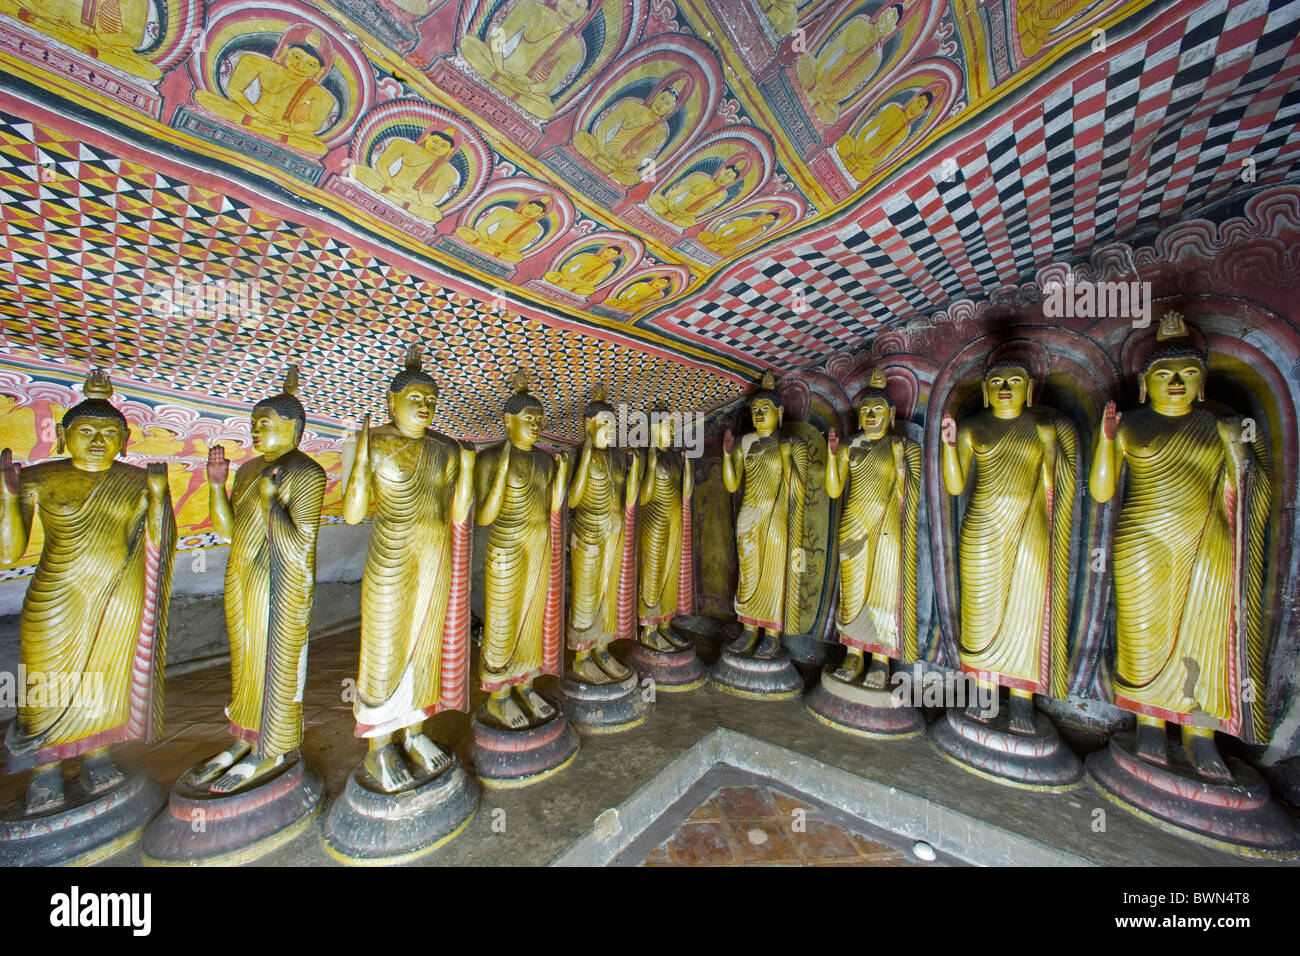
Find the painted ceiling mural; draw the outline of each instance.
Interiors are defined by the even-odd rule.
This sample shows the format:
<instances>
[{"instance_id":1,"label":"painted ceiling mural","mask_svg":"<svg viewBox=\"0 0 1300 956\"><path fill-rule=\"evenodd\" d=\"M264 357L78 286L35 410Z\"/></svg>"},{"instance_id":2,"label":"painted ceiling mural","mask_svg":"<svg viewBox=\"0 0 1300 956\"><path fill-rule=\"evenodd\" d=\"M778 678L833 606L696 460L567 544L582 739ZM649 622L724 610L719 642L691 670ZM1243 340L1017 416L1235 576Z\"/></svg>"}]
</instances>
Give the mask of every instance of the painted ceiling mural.
<instances>
[{"instance_id":1,"label":"painted ceiling mural","mask_svg":"<svg viewBox=\"0 0 1300 956\"><path fill-rule=\"evenodd\" d=\"M1084 256L1096 243L1145 235L1237 191L1257 189L1292 175L1300 152L1300 0L900 0L489 0L289 0L253 5L237 0L0 0L0 305L7 349L49 361L104 362L159 386L243 401L259 396L269 368L299 360L315 408L340 427L373 410L403 344L420 337L446 383L445 428L466 438L491 435L509 369L530 364L560 437L576 437L578 409L597 378L629 404L661 397L706 410L737 397L760 368L797 369L963 297L1024 280L1045 262Z\"/></svg>"}]
</instances>

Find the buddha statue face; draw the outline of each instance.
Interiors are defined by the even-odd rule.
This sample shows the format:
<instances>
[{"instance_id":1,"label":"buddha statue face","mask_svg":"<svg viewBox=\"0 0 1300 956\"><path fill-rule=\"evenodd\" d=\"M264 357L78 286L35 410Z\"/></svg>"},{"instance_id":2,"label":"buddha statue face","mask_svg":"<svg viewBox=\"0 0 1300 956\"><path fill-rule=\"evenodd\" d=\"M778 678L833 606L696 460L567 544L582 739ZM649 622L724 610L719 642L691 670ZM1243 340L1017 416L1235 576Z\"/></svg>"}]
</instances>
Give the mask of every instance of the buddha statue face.
<instances>
[{"instance_id":1,"label":"buddha statue face","mask_svg":"<svg viewBox=\"0 0 1300 956\"><path fill-rule=\"evenodd\" d=\"M729 185L735 181L738 175L737 170L732 166L728 165L719 169L715 176L715 181L724 186Z\"/></svg>"},{"instance_id":2,"label":"buddha statue face","mask_svg":"<svg viewBox=\"0 0 1300 956\"><path fill-rule=\"evenodd\" d=\"M610 246L601 249L598 253L598 257L605 261L613 261L618 257L621 251L620 247Z\"/></svg>"},{"instance_id":3,"label":"buddha statue face","mask_svg":"<svg viewBox=\"0 0 1300 956\"><path fill-rule=\"evenodd\" d=\"M94 472L108 469L123 449L126 439L126 431L118 420L112 418L83 416L75 419L62 429L65 447L73 466L81 470Z\"/></svg>"},{"instance_id":4,"label":"buddha statue face","mask_svg":"<svg viewBox=\"0 0 1300 956\"><path fill-rule=\"evenodd\" d=\"M910 122L917 120L925 113L929 105L929 100L923 95L918 95L908 102L904 108L904 116Z\"/></svg>"},{"instance_id":5,"label":"buddha statue face","mask_svg":"<svg viewBox=\"0 0 1300 956\"><path fill-rule=\"evenodd\" d=\"M986 405L1001 417L1016 417L1028 403L1030 395L1030 377L1024 369L1018 366L999 366L989 370L984 377L983 388Z\"/></svg>"},{"instance_id":6,"label":"buddha statue face","mask_svg":"<svg viewBox=\"0 0 1300 956\"><path fill-rule=\"evenodd\" d=\"M446 156L452 151L453 145L447 141L444 134L430 132L424 136L420 144L425 153L433 159L438 159Z\"/></svg>"},{"instance_id":7,"label":"buddha statue face","mask_svg":"<svg viewBox=\"0 0 1300 956\"><path fill-rule=\"evenodd\" d=\"M770 435L781 422L782 410L768 398L761 398L751 403L751 415L756 430L761 435Z\"/></svg>"},{"instance_id":8,"label":"buddha statue face","mask_svg":"<svg viewBox=\"0 0 1300 956\"><path fill-rule=\"evenodd\" d=\"M534 406L529 406L514 414L505 414L505 425L507 436L513 445L525 450L531 449L540 437L545 418L543 410Z\"/></svg>"},{"instance_id":9,"label":"buddha statue face","mask_svg":"<svg viewBox=\"0 0 1300 956\"><path fill-rule=\"evenodd\" d=\"M1205 372L1204 364L1197 358L1188 356L1166 358L1154 362L1141 378L1144 401L1148 396L1153 408L1161 414L1172 415L1186 414L1191 408L1195 400L1203 395Z\"/></svg>"},{"instance_id":10,"label":"buddha statue face","mask_svg":"<svg viewBox=\"0 0 1300 956\"><path fill-rule=\"evenodd\" d=\"M585 425L586 431L593 445L597 448L604 449L610 447L613 443L616 430L616 423L614 414L607 411L602 411L595 415L585 419Z\"/></svg>"},{"instance_id":11,"label":"buddha statue face","mask_svg":"<svg viewBox=\"0 0 1300 956\"><path fill-rule=\"evenodd\" d=\"M297 424L293 419L282 417L271 408L256 409L251 417L250 430L254 450L269 460L273 460L296 447L298 439Z\"/></svg>"},{"instance_id":12,"label":"buddha statue face","mask_svg":"<svg viewBox=\"0 0 1300 956\"><path fill-rule=\"evenodd\" d=\"M886 399L879 397L872 397L865 400L859 408L859 427L869 440L875 440L885 436L894 421L895 410Z\"/></svg>"},{"instance_id":13,"label":"buddha statue face","mask_svg":"<svg viewBox=\"0 0 1300 956\"><path fill-rule=\"evenodd\" d=\"M431 424L436 408L437 397L435 388L427 382L413 382L398 393L388 393L388 409L393 423L402 434L408 437L420 437Z\"/></svg>"},{"instance_id":14,"label":"buddha statue face","mask_svg":"<svg viewBox=\"0 0 1300 956\"><path fill-rule=\"evenodd\" d=\"M532 202L526 202L519 209L519 215L528 220L535 220L541 217L545 211L544 207L540 203Z\"/></svg>"},{"instance_id":15,"label":"buddha statue face","mask_svg":"<svg viewBox=\"0 0 1300 956\"><path fill-rule=\"evenodd\" d=\"M284 64L286 71L296 78L302 80L315 79L323 70L323 65L314 54L304 47L297 45L293 45L286 51Z\"/></svg>"}]
</instances>

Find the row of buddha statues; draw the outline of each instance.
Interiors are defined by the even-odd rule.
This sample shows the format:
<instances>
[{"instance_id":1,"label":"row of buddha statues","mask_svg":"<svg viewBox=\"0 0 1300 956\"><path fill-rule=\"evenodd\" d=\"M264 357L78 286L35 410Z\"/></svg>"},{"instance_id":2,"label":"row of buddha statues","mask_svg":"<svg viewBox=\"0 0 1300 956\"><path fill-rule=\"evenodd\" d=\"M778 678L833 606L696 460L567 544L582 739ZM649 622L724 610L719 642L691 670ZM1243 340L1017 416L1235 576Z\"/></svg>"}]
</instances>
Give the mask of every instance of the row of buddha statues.
<instances>
[{"instance_id":1,"label":"row of buddha statues","mask_svg":"<svg viewBox=\"0 0 1300 956\"><path fill-rule=\"evenodd\" d=\"M708 672L674 619L692 612L693 468L678 449L666 408L652 416L648 449L615 447L615 410L598 392L583 410L585 439L579 450L542 451L543 407L521 375L503 410L504 439L480 451L432 430L439 390L414 347L387 389L387 424L362 423L342 498L347 522L371 521L360 605L361 650L353 713L367 752L322 827L326 849L350 864L412 859L457 835L478 806L477 786L522 786L542 780L574 761L581 731L622 731L647 719L646 678L667 692L713 684L746 697L784 699L804 691L785 647L810 481L839 500L837 638L845 649L809 694L808 709L831 727L869 737L925 733L924 719L889 694L890 666L918 661L918 518L925 456L903 431L879 370L856 403L859 431L845 440L829 430L824 478L811 467L810 441L782 429L784 410L770 374L747 402L754 430L722 441L722 483L739 498L735 519L737 634ZM1136 734L1115 734L1087 768L1102 791L1209 842L1266 854L1295 843L1294 822L1267 797L1238 822L1218 823L1225 795L1259 786L1254 770L1220 756L1214 733L1265 742L1264 675L1264 559L1271 491L1269 454L1260 435L1201 406L1209 362L1171 312L1139 375L1140 407L1122 414L1109 403L1093 441L1087 493L1100 504L1122 494L1112 548L1115 619L1114 704L1136 715ZM0 558L18 561L39 515L45 544L21 611L21 662L28 672L104 675L99 707L53 700L21 706L5 740L9 772L31 771L23 815L3 822L12 853L79 858L149 821L162 799L149 780L121 771L108 755L112 744L159 739L170 570L177 537L163 465L133 466L118 460L129 430L104 374L94 370L58 429L62 458L20 467L6 449L0 459ZM1014 786L1061 789L1079 784L1085 771L1033 698L1066 698L1073 512L1081 436L1069 417L1037 402L1029 363L998 359L983 372L981 414L940 418L942 487L963 506L954 539L960 668L988 688L1010 691L1005 713L951 707L929 730L936 747L969 770ZM211 525L230 545L224 592L231 661L230 746L184 774L143 836L147 862L239 862L274 848L318 812L323 787L302 760L303 701L325 471L298 447L306 421L293 367L280 391L251 410L252 457L233 476L220 446L206 464ZM444 710L470 711L472 526L484 529L482 629L477 678L487 700L472 716L471 773L424 732L427 719ZM118 828L76 811L130 785L138 794ZM1180 779L1211 798L1168 797ZM1165 722L1182 727L1182 753L1171 752ZM62 764L79 756L81 770L69 789ZM536 686L545 673L559 678L559 697ZM630 636L633 650L620 661L609 645ZM196 834L194 814L213 818Z\"/></svg>"}]
</instances>

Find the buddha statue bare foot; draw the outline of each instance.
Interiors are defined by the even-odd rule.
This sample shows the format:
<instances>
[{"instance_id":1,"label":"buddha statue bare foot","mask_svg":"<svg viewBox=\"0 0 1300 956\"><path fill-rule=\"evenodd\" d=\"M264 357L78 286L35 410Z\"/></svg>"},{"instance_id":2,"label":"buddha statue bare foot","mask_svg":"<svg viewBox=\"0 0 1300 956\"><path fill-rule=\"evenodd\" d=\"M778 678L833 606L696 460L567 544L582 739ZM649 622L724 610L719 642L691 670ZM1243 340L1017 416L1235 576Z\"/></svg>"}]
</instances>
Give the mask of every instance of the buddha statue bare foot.
<instances>
[{"instance_id":1,"label":"buddha statue bare foot","mask_svg":"<svg viewBox=\"0 0 1300 956\"><path fill-rule=\"evenodd\" d=\"M754 652L753 656L757 659L771 660L780 656L782 649L781 637L779 632L770 631L765 629L763 633L762 638Z\"/></svg>"},{"instance_id":2,"label":"buddha statue bare foot","mask_svg":"<svg viewBox=\"0 0 1300 956\"><path fill-rule=\"evenodd\" d=\"M530 685L524 685L517 689L517 693L526 708L537 721L546 721L555 715L555 709Z\"/></svg>"},{"instance_id":3,"label":"buddha statue bare foot","mask_svg":"<svg viewBox=\"0 0 1300 956\"><path fill-rule=\"evenodd\" d=\"M1191 733L1192 728L1185 727L1183 729L1183 744L1186 752L1200 776L1213 780L1227 782L1233 779L1231 772L1219 752L1215 743L1213 734Z\"/></svg>"},{"instance_id":4,"label":"buddha statue bare foot","mask_svg":"<svg viewBox=\"0 0 1300 956\"><path fill-rule=\"evenodd\" d=\"M36 768L32 773L26 792L25 813L40 813L55 809L63 805L65 799L62 762Z\"/></svg>"},{"instance_id":5,"label":"buddha statue bare foot","mask_svg":"<svg viewBox=\"0 0 1300 956\"><path fill-rule=\"evenodd\" d=\"M680 636L665 624L661 624L658 629L662 635L675 649L682 650L689 648L691 644L688 640Z\"/></svg>"},{"instance_id":6,"label":"buddha statue bare foot","mask_svg":"<svg viewBox=\"0 0 1300 956\"><path fill-rule=\"evenodd\" d=\"M856 680L862 673L864 669L864 658L863 653L860 649L849 647L843 662L833 673L834 678L843 682L851 682Z\"/></svg>"},{"instance_id":7,"label":"buddha statue bare foot","mask_svg":"<svg viewBox=\"0 0 1300 956\"><path fill-rule=\"evenodd\" d=\"M582 683L602 685L610 683L613 678L586 652L580 652L573 662L572 672Z\"/></svg>"},{"instance_id":8,"label":"buddha statue bare foot","mask_svg":"<svg viewBox=\"0 0 1300 956\"><path fill-rule=\"evenodd\" d=\"M494 693L487 702L488 713L501 725L510 729L521 729L528 725L528 718L508 692L499 697Z\"/></svg>"},{"instance_id":9,"label":"buddha statue bare foot","mask_svg":"<svg viewBox=\"0 0 1300 956\"><path fill-rule=\"evenodd\" d=\"M733 653L744 655L752 653L758 641L758 632L756 628L746 627L742 632L740 636L727 645L727 650Z\"/></svg>"},{"instance_id":10,"label":"buddha statue bare foot","mask_svg":"<svg viewBox=\"0 0 1300 956\"><path fill-rule=\"evenodd\" d=\"M1166 730L1163 720L1148 722L1139 717L1137 724L1136 742L1137 754L1142 759L1160 766L1167 766L1169 761Z\"/></svg>"},{"instance_id":11,"label":"buddha statue bare foot","mask_svg":"<svg viewBox=\"0 0 1300 956\"><path fill-rule=\"evenodd\" d=\"M1030 734L1034 733L1034 709L1032 696L1018 694L1013 692L1010 696L1010 729L1015 733Z\"/></svg>"},{"instance_id":12,"label":"buddha statue bare foot","mask_svg":"<svg viewBox=\"0 0 1300 956\"><path fill-rule=\"evenodd\" d=\"M229 747L215 756L189 775L187 782L191 785L202 785L214 780L224 772L246 756L251 749L251 744L242 740L237 740Z\"/></svg>"},{"instance_id":13,"label":"buddha statue bare foot","mask_svg":"<svg viewBox=\"0 0 1300 956\"><path fill-rule=\"evenodd\" d=\"M663 653L672 653L676 648L662 634L658 629L654 627L643 629L639 639L642 644L650 649Z\"/></svg>"},{"instance_id":14,"label":"buddha statue bare foot","mask_svg":"<svg viewBox=\"0 0 1300 956\"><path fill-rule=\"evenodd\" d=\"M89 752L83 759L80 768L80 781L88 793L101 793L119 784L126 778L122 771L113 763L106 748Z\"/></svg>"},{"instance_id":15,"label":"buddha statue bare foot","mask_svg":"<svg viewBox=\"0 0 1300 956\"><path fill-rule=\"evenodd\" d=\"M864 682L866 688L874 690L881 690L885 688L888 681L890 671L888 659L874 654Z\"/></svg>"},{"instance_id":16,"label":"buddha statue bare foot","mask_svg":"<svg viewBox=\"0 0 1300 956\"><path fill-rule=\"evenodd\" d=\"M280 755L259 761L250 756L236 764L208 788L211 793L226 794L260 781L285 762L285 755Z\"/></svg>"},{"instance_id":17,"label":"buddha statue bare foot","mask_svg":"<svg viewBox=\"0 0 1300 956\"><path fill-rule=\"evenodd\" d=\"M452 758L441 749L423 732L418 729L413 732L409 730L404 733L403 748L410 762L428 774L437 776L451 766Z\"/></svg>"},{"instance_id":18,"label":"buddha statue bare foot","mask_svg":"<svg viewBox=\"0 0 1300 956\"><path fill-rule=\"evenodd\" d=\"M395 792L413 783L413 778L396 747L390 742L382 746L368 751L363 761L363 768L379 785L386 792Z\"/></svg>"},{"instance_id":19,"label":"buddha statue bare foot","mask_svg":"<svg viewBox=\"0 0 1300 956\"><path fill-rule=\"evenodd\" d=\"M593 653L593 658L601 669L614 681L624 680L632 674L632 670L621 663L605 648L598 648Z\"/></svg>"}]
</instances>

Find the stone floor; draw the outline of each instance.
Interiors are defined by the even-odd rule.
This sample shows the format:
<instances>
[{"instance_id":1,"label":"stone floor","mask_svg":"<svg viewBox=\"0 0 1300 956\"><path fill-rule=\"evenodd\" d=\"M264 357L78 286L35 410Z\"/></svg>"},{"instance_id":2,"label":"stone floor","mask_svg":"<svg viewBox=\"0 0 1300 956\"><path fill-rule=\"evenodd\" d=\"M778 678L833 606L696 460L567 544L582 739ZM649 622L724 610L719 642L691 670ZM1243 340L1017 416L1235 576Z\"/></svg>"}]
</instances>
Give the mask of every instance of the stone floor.
<instances>
[{"instance_id":1,"label":"stone floor","mask_svg":"<svg viewBox=\"0 0 1300 956\"><path fill-rule=\"evenodd\" d=\"M893 741L868 740L839 733L815 721L800 701L741 700L708 686L683 694L659 693L651 716L643 725L617 735L585 736L574 764L545 782L517 790L484 790L479 811L461 836L417 862L421 865L754 865L921 865L909 850L916 839L928 842L939 852L938 864L1071 864L1234 865L1240 859L1159 830L1115 808L1088 787L1063 793L1020 792L966 773L942 758L924 738ZM360 633L350 624L311 641L303 750L308 765L324 778L326 810L365 751L356 737L346 683L356 674ZM164 738L152 746L124 745L115 751L123 763L141 763L164 785L228 744L222 710L229 696L228 662L197 670L176 669L168 676ZM253 865L336 866L322 849L316 826ZM465 759L469 742L469 715L449 711L428 722L430 736ZM12 807L21 797L25 774L0 779L0 804ZM706 628L691 632L706 662L716 658L720 636ZM139 865L138 848L129 848L106 862L115 865ZM1071 734L1071 742L1080 753L1100 745L1100 739ZM795 834L791 811L807 807L806 829ZM1095 828L1098 808L1104 809L1105 829ZM470 703L477 708L483 697L476 690Z\"/></svg>"}]
</instances>

